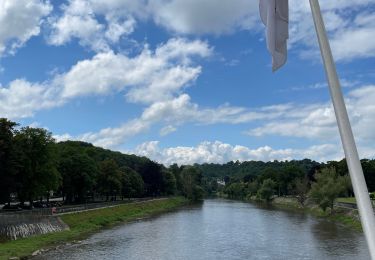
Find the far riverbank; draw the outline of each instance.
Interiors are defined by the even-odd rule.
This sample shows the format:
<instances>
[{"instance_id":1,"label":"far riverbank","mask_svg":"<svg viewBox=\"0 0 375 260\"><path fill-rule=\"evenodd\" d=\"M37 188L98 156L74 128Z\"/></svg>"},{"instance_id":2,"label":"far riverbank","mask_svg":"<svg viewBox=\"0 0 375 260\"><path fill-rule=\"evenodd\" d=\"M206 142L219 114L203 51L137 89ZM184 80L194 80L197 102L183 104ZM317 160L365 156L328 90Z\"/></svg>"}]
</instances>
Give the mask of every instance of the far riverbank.
<instances>
[{"instance_id":1,"label":"far riverbank","mask_svg":"<svg viewBox=\"0 0 375 260\"><path fill-rule=\"evenodd\" d=\"M295 197L276 197L269 202L262 201L254 197L245 199L239 200L251 203L255 203L259 205L270 205L276 208L285 209L295 210L299 211L306 212L316 217L320 218L324 218L331 221L334 221L345 226L352 228L358 231L362 231L362 229L357 209L346 208L340 207L335 206L334 210L332 213L329 209L325 212L316 205L312 201L308 200L304 206L299 203ZM218 197L229 199L225 196L219 194Z\"/></svg>"}]
</instances>

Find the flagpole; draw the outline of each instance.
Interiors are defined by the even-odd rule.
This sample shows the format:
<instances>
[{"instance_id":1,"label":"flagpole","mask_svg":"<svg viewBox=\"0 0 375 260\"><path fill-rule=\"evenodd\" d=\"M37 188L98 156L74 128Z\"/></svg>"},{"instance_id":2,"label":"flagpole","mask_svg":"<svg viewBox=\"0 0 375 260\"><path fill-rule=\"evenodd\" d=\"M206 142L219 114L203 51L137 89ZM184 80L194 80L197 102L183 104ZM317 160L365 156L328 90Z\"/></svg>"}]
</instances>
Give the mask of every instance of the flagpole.
<instances>
[{"instance_id":1,"label":"flagpole","mask_svg":"<svg viewBox=\"0 0 375 260\"><path fill-rule=\"evenodd\" d=\"M337 73L331 50L321 12L318 0L309 0L317 34L329 87L337 122L346 159L354 192L356 199L363 230L366 238L372 260L375 260L375 220L373 208L370 200L359 157L351 127L346 108Z\"/></svg>"}]
</instances>

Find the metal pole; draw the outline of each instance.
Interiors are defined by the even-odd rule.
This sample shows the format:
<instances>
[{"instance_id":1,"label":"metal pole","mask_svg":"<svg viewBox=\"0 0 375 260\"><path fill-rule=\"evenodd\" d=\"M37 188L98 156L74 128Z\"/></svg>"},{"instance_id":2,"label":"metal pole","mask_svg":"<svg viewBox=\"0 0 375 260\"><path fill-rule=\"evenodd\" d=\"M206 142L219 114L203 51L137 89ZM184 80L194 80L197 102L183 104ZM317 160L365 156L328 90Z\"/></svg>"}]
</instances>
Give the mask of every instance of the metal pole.
<instances>
[{"instance_id":1,"label":"metal pole","mask_svg":"<svg viewBox=\"0 0 375 260\"><path fill-rule=\"evenodd\" d=\"M319 43L327 77L331 96L335 112L337 122L346 159L354 192L356 199L363 230L366 238L372 260L375 260L375 220L374 213L369 196L360 161L351 127L347 112L336 69L327 35L318 0L309 0L311 8Z\"/></svg>"}]
</instances>

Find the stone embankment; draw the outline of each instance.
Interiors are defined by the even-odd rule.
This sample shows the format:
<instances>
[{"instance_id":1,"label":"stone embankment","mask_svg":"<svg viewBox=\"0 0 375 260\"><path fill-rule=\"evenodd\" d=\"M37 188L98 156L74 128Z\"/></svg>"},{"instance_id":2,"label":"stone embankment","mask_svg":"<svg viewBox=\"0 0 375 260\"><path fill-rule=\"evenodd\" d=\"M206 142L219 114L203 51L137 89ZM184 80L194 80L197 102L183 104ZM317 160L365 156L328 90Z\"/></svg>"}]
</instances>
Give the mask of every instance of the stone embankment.
<instances>
[{"instance_id":1,"label":"stone embankment","mask_svg":"<svg viewBox=\"0 0 375 260\"><path fill-rule=\"evenodd\" d=\"M68 229L69 227L61 221L59 217L55 216L46 216L26 214L0 214L0 240L13 240L39 234L44 234L52 232L61 231Z\"/></svg>"}]
</instances>

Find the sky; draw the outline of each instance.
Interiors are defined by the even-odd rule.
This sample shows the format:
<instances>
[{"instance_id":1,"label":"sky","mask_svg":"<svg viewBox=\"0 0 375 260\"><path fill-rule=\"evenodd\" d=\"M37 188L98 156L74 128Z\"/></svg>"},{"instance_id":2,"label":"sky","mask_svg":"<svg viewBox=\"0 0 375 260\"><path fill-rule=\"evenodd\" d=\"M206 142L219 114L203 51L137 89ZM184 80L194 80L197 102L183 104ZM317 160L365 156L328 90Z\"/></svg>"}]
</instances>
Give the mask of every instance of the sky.
<instances>
[{"instance_id":1,"label":"sky","mask_svg":"<svg viewBox=\"0 0 375 260\"><path fill-rule=\"evenodd\" d=\"M229 161L259 160L266 161L310 158L319 161L338 160L344 157L320 55L308 0L289 0L290 16L288 50L288 60L285 66L272 74L271 61L265 42L265 29L259 18L258 1L254 0L41 0L0 0L0 116L18 122L22 126L42 127L48 129L57 141L78 140L113 150L145 156L164 164L225 163ZM375 0L321 0L321 6L359 151L361 158L375 158Z\"/></svg>"}]
</instances>

